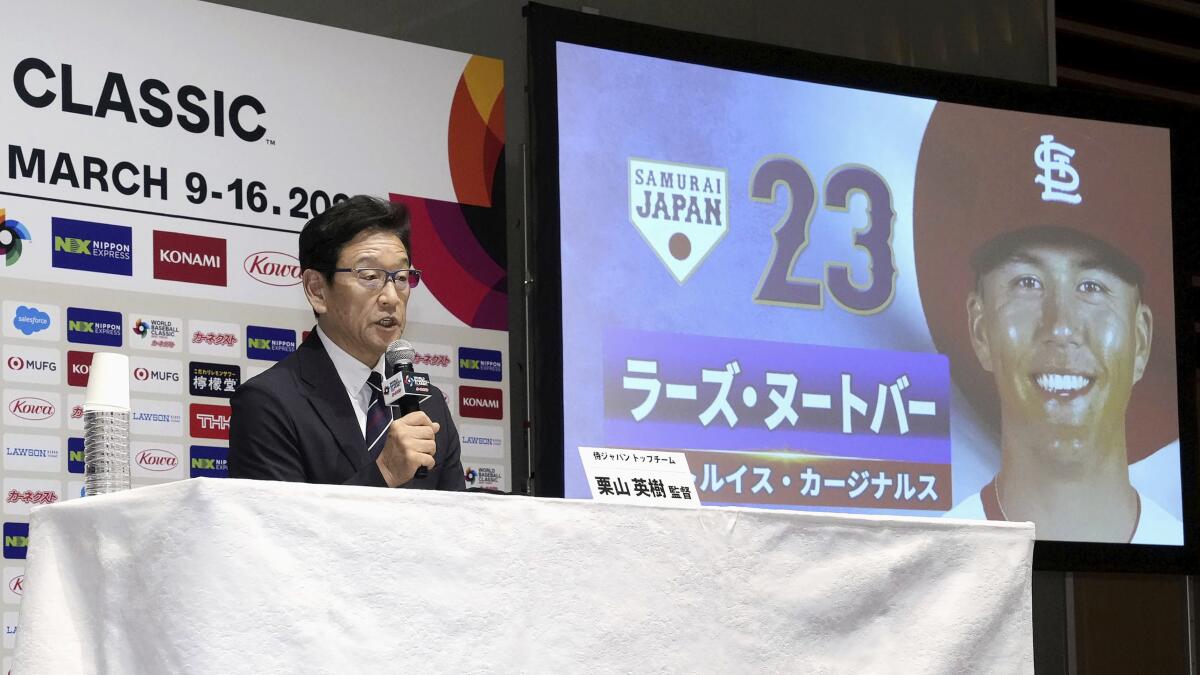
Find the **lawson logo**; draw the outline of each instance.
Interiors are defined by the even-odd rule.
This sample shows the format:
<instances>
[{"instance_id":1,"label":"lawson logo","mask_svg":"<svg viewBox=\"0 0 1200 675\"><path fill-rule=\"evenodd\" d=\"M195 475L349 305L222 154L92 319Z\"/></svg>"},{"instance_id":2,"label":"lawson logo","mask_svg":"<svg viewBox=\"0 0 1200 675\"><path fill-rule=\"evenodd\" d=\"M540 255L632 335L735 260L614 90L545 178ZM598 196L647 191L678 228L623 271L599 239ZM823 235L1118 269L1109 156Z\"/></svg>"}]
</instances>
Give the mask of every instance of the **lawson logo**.
<instances>
[{"instance_id":1,"label":"lawson logo","mask_svg":"<svg viewBox=\"0 0 1200 675\"><path fill-rule=\"evenodd\" d=\"M273 286L293 286L301 283L301 268L298 259L288 254L275 251L260 251L247 256L244 261L243 268L247 275L261 283Z\"/></svg>"},{"instance_id":2,"label":"lawson logo","mask_svg":"<svg viewBox=\"0 0 1200 675\"><path fill-rule=\"evenodd\" d=\"M122 346L123 327L122 314L118 312L98 310L87 308L68 307L67 311L68 337L68 342L105 346L118 347Z\"/></svg>"},{"instance_id":3,"label":"lawson logo","mask_svg":"<svg viewBox=\"0 0 1200 675\"><path fill-rule=\"evenodd\" d=\"M132 231L130 227L62 218L52 218L53 251L52 267L127 276L132 276Z\"/></svg>"}]
</instances>

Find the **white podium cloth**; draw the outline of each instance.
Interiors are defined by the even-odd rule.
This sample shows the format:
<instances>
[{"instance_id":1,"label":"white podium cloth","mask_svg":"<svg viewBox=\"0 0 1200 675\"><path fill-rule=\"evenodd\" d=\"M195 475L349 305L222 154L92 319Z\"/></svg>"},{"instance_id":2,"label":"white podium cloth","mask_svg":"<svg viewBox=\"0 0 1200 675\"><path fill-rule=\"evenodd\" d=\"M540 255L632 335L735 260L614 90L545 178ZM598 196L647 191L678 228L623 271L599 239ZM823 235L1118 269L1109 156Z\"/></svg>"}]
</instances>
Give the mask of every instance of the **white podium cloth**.
<instances>
[{"instance_id":1,"label":"white podium cloth","mask_svg":"<svg viewBox=\"0 0 1200 675\"><path fill-rule=\"evenodd\" d=\"M1032 673L1031 594L1032 526L931 519L896 519L731 508L684 510L517 497L230 480L197 479L36 508L33 514L14 669L17 675L88 673L256 673L532 672Z\"/></svg>"}]
</instances>

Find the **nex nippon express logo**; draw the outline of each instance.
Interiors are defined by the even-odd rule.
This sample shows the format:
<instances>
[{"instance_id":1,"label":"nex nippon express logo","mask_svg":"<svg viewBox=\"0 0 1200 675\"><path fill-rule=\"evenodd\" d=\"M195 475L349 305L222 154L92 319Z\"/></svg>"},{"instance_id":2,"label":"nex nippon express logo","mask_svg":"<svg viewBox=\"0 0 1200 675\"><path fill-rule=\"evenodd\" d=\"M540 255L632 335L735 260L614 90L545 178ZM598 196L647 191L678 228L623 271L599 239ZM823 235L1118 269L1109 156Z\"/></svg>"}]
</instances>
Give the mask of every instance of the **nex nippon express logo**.
<instances>
[{"instance_id":1,"label":"nex nippon express logo","mask_svg":"<svg viewBox=\"0 0 1200 675\"><path fill-rule=\"evenodd\" d=\"M199 362L194 361L189 363L189 388L191 396L201 396L230 398L241 383L241 367L233 365Z\"/></svg>"},{"instance_id":2,"label":"nex nippon express logo","mask_svg":"<svg viewBox=\"0 0 1200 675\"><path fill-rule=\"evenodd\" d=\"M127 276L132 276L132 231L130 227L62 218L52 218L53 249L52 254L52 267Z\"/></svg>"},{"instance_id":3,"label":"nex nippon express logo","mask_svg":"<svg viewBox=\"0 0 1200 675\"><path fill-rule=\"evenodd\" d=\"M498 389L468 386L464 385L459 388L459 416L464 417L498 420L503 419L503 391Z\"/></svg>"},{"instance_id":4,"label":"nex nippon express logo","mask_svg":"<svg viewBox=\"0 0 1200 675\"><path fill-rule=\"evenodd\" d=\"M155 279L219 286L227 286L226 261L226 240L203 236L154 230L153 235L154 252L153 275Z\"/></svg>"},{"instance_id":5,"label":"nex nippon express logo","mask_svg":"<svg viewBox=\"0 0 1200 675\"><path fill-rule=\"evenodd\" d=\"M502 380L502 356L500 351L461 347L458 353L458 374L460 378L493 381L498 382Z\"/></svg>"},{"instance_id":6,"label":"nex nippon express logo","mask_svg":"<svg viewBox=\"0 0 1200 675\"><path fill-rule=\"evenodd\" d=\"M118 312L98 310L87 308L67 307L68 342L90 344L102 346L122 347L122 315Z\"/></svg>"},{"instance_id":7,"label":"nex nippon express logo","mask_svg":"<svg viewBox=\"0 0 1200 675\"><path fill-rule=\"evenodd\" d=\"M298 259L291 255L275 251L261 251L252 253L245 258L243 265L245 273L255 280L263 284L282 287L293 286L301 283L301 269Z\"/></svg>"},{"instance_id":8,"label":"nex nippon express logo","mask_svg":"<svg viewBox=\"0 0 1200 675\"><path fill-rule=\"evenodd\" d=\"M62 471L61 441L56 436L48 436L5 433L3 437L4 455L3 466L6 471L51 473Z\"/></svg>"},{"instance_id":9,"label":"nex nippon express logo","mask_svg":"<svg viewBox=\"0 0 1200 675\"><path fill-rule=\"evenodd\" d=\"M25 559L28 542L29 527L27 523L17 522L6 522L3 524L4 546L4 558L9 559Z\"/></svg>"},{"instance_id":10,"label":"nex nippon express logo","mask_svg":"<svg viewBox=\"0 0 1200 675\"><path fill-rule=\"evenodd\" d=\"M294 330L249 325L246 332L247 342L247 357L251 359L278 361L286 357L296 350L296 334Z\"/></svg>"},{"instance_id":11,"label":"nex nippon express logo","mask_svg":"<svg viewBox=\"0 0 1200 675\"><path fill-rule=\"evenodd\" d=\"M179 394L183 393L182 370L182 363L178 361L140 357L130 359L131 366L129 386L132 391L140 392L170 394Z\"/></svg>"},{"instance_id":12,"label":"nex nippon express logo","mask_svg":"<svg viewBox=\"0 0 1200 675\"><path fill-rule=\"evenodd\" d=\"M191 455L190 478L203 477L224 478L228 477L228 469L227 462L228 448L192 445L190 449Z\"/></svg>"},{"instance_id":13,"label":"nex nippon express logo","mask_svg":"<svg viewBox=\"0 0 1200 675\"><path fill-rule=\"evenodd\" d=\"M231 408L227 406L200 404L190 404L190 433L192 437L224 440L228 440L231 415Z\"/></svg>"},{"instance_id":14,"label":"nex nippon express logo","mask_svg":"<svg viewBox=\"0 0 1200 675\"><path fill-rule=\"evenodd\" d=\"M61 340L61 308L55 305L5 300L3 304L4 320L2 333L4 337L50 341L56 342Z\"/></svg>"},{"instance_id":15,"label":"nex nippon express logo","mask_svg":"<svg viewBox=\"0 0 1200 675\"><path fill-rule=\"evenodd\" d=\"M178 352L182 350L182 344L183 320L178 318L143 316L136 316L130 325L130 347L137 349Z\"/></svg>"},{"instance_id":16,"label":"nex nippon express logo","mask_svg":"<svg viewBox=\"0 0 1200 675\"><path fill-rule=\"evenodd\" d=\"M3 348L4 379L14 382L53 385L61 385L61 371L58 366L62 354L55 349L6 344Z\"/></svg>"}]
</instances>

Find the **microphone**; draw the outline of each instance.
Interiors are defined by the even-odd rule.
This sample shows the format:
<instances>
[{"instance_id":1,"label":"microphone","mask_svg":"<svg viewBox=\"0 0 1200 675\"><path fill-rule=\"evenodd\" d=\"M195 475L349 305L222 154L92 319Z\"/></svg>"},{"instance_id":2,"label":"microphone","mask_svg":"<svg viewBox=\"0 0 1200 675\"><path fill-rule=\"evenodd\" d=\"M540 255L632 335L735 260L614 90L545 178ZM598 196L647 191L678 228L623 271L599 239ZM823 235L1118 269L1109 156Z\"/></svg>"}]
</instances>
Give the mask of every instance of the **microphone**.
<instances>
[{"instance_id":1,"label":"microphone","mask_svg":"<svg viewBox=\"0 0 1200 675\"><path fill-rule=\"evenodd\" d=\"M420 403L432 395L427 375L414 372L413 363L416 354L414 348L405 340L397 339L388 346L385 355L385 373L387 378L383 384L383 394L385 403L393 408L393 417L397 418L420 410ZM428 468L423 466L417 469L414 478L425 478L428 474Z\"/></svg>"}]
</instances>

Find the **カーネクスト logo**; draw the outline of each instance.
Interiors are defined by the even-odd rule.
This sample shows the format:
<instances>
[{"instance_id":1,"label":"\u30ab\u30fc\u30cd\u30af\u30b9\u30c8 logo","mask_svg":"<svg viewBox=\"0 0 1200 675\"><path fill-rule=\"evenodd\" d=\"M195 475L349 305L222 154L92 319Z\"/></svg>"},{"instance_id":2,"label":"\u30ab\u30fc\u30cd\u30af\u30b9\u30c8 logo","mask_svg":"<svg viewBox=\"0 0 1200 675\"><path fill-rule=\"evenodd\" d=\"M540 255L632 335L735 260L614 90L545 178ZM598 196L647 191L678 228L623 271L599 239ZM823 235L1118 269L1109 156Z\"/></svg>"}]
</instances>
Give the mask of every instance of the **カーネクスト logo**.
<instances>
[{"instance_id":1,"label":"\u30ab\u30fc\u30cd\u30af\u30b9\u30c8 logo","mask_svg":"<svg viewBox=\"0 0 1200 675\"><path fill-rule=\"evenodd\" d=\"M31 237L26 227L16 219L7 219L5 209L0 209L0 253L4 258L6 266L12 266L20 259L23 249L23 241L30 241Z\"/></svg>"},{"instance_id":2,"label":"\u30ab\u30fc\u30cd\u30af\u30b9\u30c8 logo","mask_svg":"<svg viewBox=\"0 0 1200 675\"><path fill-rule=\"evenodd\" d=\"M132 276L132 231L130 227L62 218L52 218L53 249L52 254L53 267L128 276Z\"/></svg>"}]
</instances>

